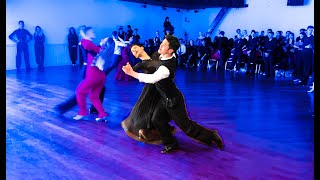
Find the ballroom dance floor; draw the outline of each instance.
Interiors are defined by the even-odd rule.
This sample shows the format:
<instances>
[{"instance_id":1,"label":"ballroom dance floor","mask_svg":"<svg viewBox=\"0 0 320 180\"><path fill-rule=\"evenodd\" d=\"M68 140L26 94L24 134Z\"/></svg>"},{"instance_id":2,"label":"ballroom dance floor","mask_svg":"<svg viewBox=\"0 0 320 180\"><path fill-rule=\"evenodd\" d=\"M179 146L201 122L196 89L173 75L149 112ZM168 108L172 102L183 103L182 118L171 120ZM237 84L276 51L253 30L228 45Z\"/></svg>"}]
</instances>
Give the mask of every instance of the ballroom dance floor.
<instances>
[{"instance_id":1,"label":"ballroom dance floor","mask_svg":"<svg viewBox=\"0 0 320 180\"><path fill-rule=\"evenodd\" d=\"M92 179L96 180L105 179L133 179L160 180L164 179L191 180L203 179L216 180L275 180L279 179L290 180L314 180L314 119L313 115L314 103L313 93L307 93L308 87L296 86L292 84L292 79L280 77L272 79L225 71L186 69L179 69L176 74L175 82L184 95L191 119L208 128L218 130L225 143L225 149L221 151L213 146L207 146L196 142L187 136L179 128L175 136L179 142L179 151L169 154L161 154L162 146L147 144L133 140L127 136L121 127L120 122L127 117L138 98L144 84L134 81L127 82L114 80L115 71L111 72L107 78L105 99L103 105L109 115L108 122L95 122L95 115L90 115L90 120L78 121L72 119L77 113L78 107L76 106L61 116L54 111L54 106L64 101L74 94L77 85L81 79L79 67L65 66L47 67L42 71L33 68L31 72L6 70L6 179L10 180L25 179ZM90 103L88 99L88 108Z\"/></svg>"}]
</instances>

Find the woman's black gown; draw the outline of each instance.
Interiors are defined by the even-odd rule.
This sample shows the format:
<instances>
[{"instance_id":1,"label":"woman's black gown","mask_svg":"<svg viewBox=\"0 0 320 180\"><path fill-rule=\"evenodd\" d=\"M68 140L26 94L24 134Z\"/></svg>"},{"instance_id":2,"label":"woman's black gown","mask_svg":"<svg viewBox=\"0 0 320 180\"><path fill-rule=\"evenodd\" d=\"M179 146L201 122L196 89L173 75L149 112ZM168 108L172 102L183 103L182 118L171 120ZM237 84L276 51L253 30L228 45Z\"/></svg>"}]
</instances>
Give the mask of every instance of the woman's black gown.
<instances>
[{"instance_id":1,"label":"woman's black gown","mask_svg":"<svg viewBox=\"0 0 320 180\"><path fill-rule=\"evenodd\" d=\"M153 113L156 108L160 108L162 112L163 118L171 119L169 115L161 103L158 103L161 97L154 84L145 83L141 93L129 116L121 122L122 129L123 128L128 136L136 140L151 144L161 144L160 134L155 129L152 124L151 120ZM159 64L159 60L144 60L133 67L134 71L141 71L148 74L154 73ZM170 128L174 134L176 129L168 124L168 128Z\"/></svg>"}]
</instances>

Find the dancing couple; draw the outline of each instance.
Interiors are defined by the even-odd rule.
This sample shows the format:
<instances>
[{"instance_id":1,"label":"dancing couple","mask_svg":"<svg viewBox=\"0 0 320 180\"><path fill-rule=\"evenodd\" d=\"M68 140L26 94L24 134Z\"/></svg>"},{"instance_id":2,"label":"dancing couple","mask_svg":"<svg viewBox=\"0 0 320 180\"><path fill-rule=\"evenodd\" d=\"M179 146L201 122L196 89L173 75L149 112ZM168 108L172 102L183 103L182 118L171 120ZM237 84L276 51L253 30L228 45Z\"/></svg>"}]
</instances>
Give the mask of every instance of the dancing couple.
<instances>
[{"instance_id":1,"label":"dancing couple","mask_svg":"<svg viewBox=\"0 0 320 180\"><path fill-rule=\"evenodd\" d=\"M175 53L180 46L178 39L175 36L167 35L160 45L158 52L160 56L156 56L151 59L144 50L143 46L134 43L131 47L131 52L136 58L140 58L142 62L133 67L128 63L122 68L125 73L137 79L141 82L146 83L137 102L134 106L128 118L125 119L121 124L128 136L134 139L154 144L162 143L165 146L161 153L169 153L178 149L178 142L174 135L176 129L168 124L173 119L175 123L186 135L199 142L208 145L215 143L219 149L224 149L224 143L216 130L211 130L204 127L189 118L186 108L185 101L183 95L177 87L174 82L176 67L176 58ZM143 73L137 73L140 69Z\"/></svg>"},{"instance_id":2,"label":"dancing couple","mask_svg":"<svg viewBox=\"0 0 320 180\"><path fill-rule=\"evenodd\" d=\"M60 114L64 113L73 107L78 104L79 108L78 114L72 119L79 120L83 120L88 119L88 110L86 106L86 96L88 95L90 100L93 104L90 109L95 108L98 112L98 116L95 121L106 121L107 115L102 105L104 94L103 90L106 79L106 77L109 73L117 64L116 58L114 56L115 43L113 38L106 38L102 39L99 46L94 44L93 40L95 37L95 33L92 27L86 27L80 31L83 38L81 41L81 45L84 50L84 55L86 62L84 65L82 75L84 79L81 81L77 87L75 96L71 97L66 101L57 105L54 109Z\"/></svg>"}]
</instances>

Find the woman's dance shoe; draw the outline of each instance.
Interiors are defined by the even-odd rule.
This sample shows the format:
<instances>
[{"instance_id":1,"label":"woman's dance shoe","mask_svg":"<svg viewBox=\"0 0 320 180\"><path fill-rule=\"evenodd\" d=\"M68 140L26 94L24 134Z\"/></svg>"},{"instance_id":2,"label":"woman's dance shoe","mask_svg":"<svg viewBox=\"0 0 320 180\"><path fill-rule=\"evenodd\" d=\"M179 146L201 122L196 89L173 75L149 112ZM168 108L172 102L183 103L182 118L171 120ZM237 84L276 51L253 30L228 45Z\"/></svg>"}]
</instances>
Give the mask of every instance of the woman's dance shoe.
<instances>
[{"instance_id":1,"label":"woman's dance shoe","mask_svg":"<svg viewBox=\"0 0 320 180\"><path fill-rule=\"evenodd\" d=\"M105 117L97 117L95 120L98 122L105 121L106 123L107 119L107 116L103 116Z\"/></svg>"},{"instance_id":2,"label":"woman's dance shoe","mask_svg":"<svg viewBox=\"0 0 320 180\"><path fill-rule=\"evenodd\" d=\"M78 115L72 118L75 120L87 120L87 116L80 115Z\"/></svg>"}]
</instances>

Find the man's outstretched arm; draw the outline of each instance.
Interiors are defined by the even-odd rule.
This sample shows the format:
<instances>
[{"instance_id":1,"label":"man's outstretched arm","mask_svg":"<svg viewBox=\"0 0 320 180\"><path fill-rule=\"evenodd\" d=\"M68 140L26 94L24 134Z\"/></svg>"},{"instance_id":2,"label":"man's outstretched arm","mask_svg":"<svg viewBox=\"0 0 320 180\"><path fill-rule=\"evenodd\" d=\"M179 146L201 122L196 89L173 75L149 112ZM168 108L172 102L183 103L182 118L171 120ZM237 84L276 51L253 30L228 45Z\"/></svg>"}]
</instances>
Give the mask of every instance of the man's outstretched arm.
<instances>
[{"instance_id":1,"label":"man's outstretched arm","mask_svg":"<svg viewBox=\"0 0 320 180\"><path fill-rule=\"evenodd\" d=\"M126 64L128 65L123 66L122 70L128 75L129 75L137 79L141 82L154 84L155 83L159 81L168 77L169 77L170 73L169 69L164 66L160 66L157 71L156 71L152 74L138 73L134 71L129 63Z\"/></svg>"}]
</instances>

